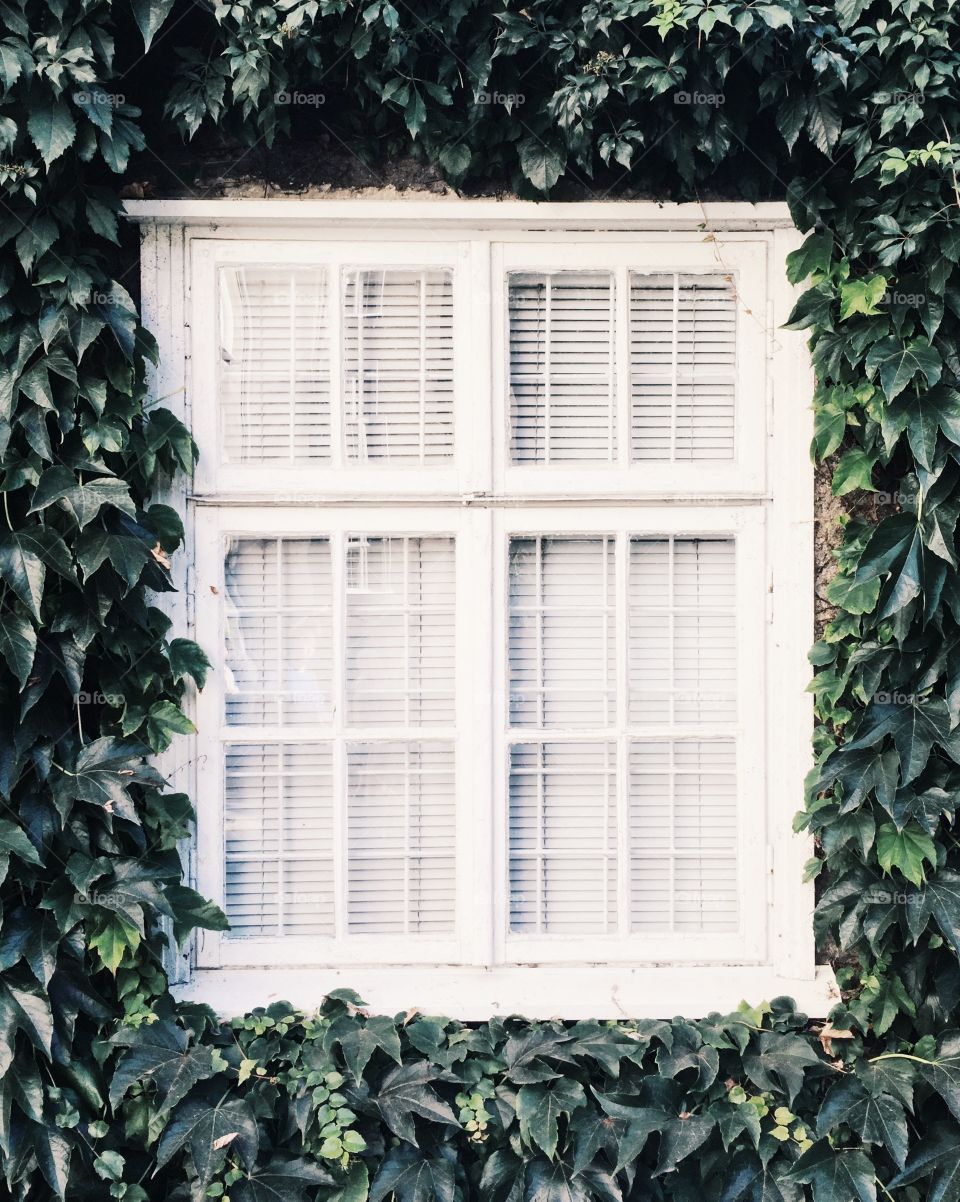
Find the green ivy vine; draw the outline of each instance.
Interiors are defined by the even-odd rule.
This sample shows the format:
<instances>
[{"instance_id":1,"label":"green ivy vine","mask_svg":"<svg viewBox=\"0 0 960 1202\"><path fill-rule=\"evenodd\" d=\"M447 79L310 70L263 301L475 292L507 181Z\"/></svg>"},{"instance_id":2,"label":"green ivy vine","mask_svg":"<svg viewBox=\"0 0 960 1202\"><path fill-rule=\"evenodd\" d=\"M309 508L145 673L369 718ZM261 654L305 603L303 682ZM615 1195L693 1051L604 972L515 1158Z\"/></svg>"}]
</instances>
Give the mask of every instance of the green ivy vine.
<instances>
[{"instance_id":1,"label":"green ivy vine","mask_svg":"<svg viewBox=\"0 0 960 1202\"><path fill-rule=\"evenodd\" d=\"M11 1198L365 1202L690 1202L707 1196L725 1202L959 1202L960 1183L960 856L955 828L960 787L960 267L960 29L948 0L841 0L832 8L786 0L450 0L237 0L4 0L0 5L0 637L0 1169ZM411 158L462 192L509 190L527 196L785 197L806 240L789 267L804 291L788 324L809 332L817 379L814 449L841 507L827 621L813 652L817 760L797 827L815 836L818 946L836 965L846 1000L827 1021L810 1022L787 998L693 1021L541 1023L499 1018L473 1027L422 1014L375 1016L343 990L309 1016L282 1004L221 1024L207 1008L176 1003L167 990L163 949L199 926L222 929L223 914L183 883L177 848L193 829L191 800L171 790L149 759L191 728L180 703L211 669L201 649L172 629L151 596L172 588L170 564L184 540L179 516L155 497L196 459L191 435L144 382L157 345L138 320L120 193L167 186L185 161L173 138L189 140L194 164L267 177L301 145L322 164L359 159L375 180Z\"/></svg>"}]
</instances>

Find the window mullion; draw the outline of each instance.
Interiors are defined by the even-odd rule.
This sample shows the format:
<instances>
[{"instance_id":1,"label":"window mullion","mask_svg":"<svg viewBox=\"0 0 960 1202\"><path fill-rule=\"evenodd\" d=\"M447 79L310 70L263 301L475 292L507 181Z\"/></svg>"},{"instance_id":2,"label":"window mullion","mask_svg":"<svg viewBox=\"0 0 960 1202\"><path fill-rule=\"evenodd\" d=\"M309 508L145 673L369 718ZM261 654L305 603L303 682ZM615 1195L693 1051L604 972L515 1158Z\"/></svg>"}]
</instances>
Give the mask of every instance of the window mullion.
<instances>
[{"instance_id":1,"label":"window mullion","mask_svg":"<svg viewBox=\"0 0 960 1202\"><path fill-rule=\"evenodd\" d=\"M335 927L337 942L343 941L347 932L347 908L349 855L348 838L348 782L345 731L346 611L345 563L346 551L346 536L340 531L331 535L333 626L333 789Z\"/></svg>"},{"instance_id":2,"label":"window mullion","mask_svg":"<svg viewBox=\"0 0 960 1202\"><path fill-rule=\"evenodd\" d=\"M629 694L629 630L628 607L629 535L621 530L616 537L615 581L616 667L616 713L617 747L616 777L618 934L622 938L629 933L630 915L629 779L629 740L627 735Z\"/></svg>"},{"instance_id":3,"label":"window mullion","mask_svg":"<svg viewBox=\"0 0 960 1202\"><path fill-rule=\"evenodd\" d=\"M345 427L346 391L343 367L343 342L344 324L343 306L345 293L343 285L343 272L339 265L331 264L326 272L327 309L330 326L330 407L331 457L332 466L336 469L342 468L346 460L345 449Z\"/></svg>"},{"instance_id":4,"label":"window mullion","mask_svg":"<svg viewBox=\"0 0 960 1202\"><path fill-rule=\"evenodd\" d=\"M629 466L631 459L632 405L631 394L630 276L628 268L624 265L618 268L615 274L615 317L612 336L612 357L615 361L614 378L614 419L617 441L616 454L610 458L622 468Z\"/></svg>"}]
</instances>

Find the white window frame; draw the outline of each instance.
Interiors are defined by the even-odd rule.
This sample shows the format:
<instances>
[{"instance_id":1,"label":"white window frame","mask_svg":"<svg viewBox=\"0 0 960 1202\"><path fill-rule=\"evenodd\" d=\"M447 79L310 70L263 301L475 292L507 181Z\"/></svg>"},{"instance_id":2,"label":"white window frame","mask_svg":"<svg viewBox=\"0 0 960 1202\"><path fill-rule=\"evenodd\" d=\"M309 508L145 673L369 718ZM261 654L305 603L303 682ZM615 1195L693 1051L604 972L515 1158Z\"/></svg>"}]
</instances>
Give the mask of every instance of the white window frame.
<instances>
[{"instance_id":1,"label":"white window frame","mask_svg":"<svg viewBox=\"0 0 960 1202\"><path fill-rule=\"evenodd\" d=\"M825 1014L837 997L830 970L816 967L812 931L813 890L800 879L811 845L790 831L810 759L812 716L806 656L813 625L812 471L808 458L812 376L803 336L781 330L794 298L784 274L784 256L800 243L785 205L588 203L243 200L128 202L127 213L142 226L143 313L162 346L154 394L189 423L202 446L215 445L210 366L215 346L213 275L218 264L243 261L453 267L456 314L456 457L451 468L218 469L208 454L195 478L163 498L185 512L189 552L175 565L181 592L167 604L177 628L211 648L220 646L210 572L226 534L458 533L457 591L471 597L470 638L458 653L458 845L458 940L426 941L399 963L394 940L366 937L367 948L299 946L263 962L264 940L229 940L205 931L170 968L177 991L231 1013L281 997L310 1008L334 987L355 987L377 1011L392 1012L414 1006L471 1020L521 1011L532 1017L652 1017L681 1012L691 1016L789 992L808 1013ZM642 961L630 947L596 940L562 963L549 940L507 936L504 815L506 732L493 716L503 685L503 639L506 539L510 532L589 531L618 534L732 533L738 538L738 573L748 572L755 604L738 613L742 669L746 634L759 632L765 646L748 670L765 673L764 705L742 685L739 725L763 732L763 819L746 836L753 876L741 908L746 924L734 954L714 937L688 943L681 963L675 936L644 944ZM739 302L756 322L747 365L739 342L737 457L731 465L678 464L617 469L517 468L506 463L506 427L504 270L581 265L656 270L735 270ZM161 764L174 785L197 798L199 838L184 850L190 880L215 894L219 841L216 737L221 723L215 686L188 700L201 733L174 745ZM489 563L493 577L459 570L467 544L473 564ZM498 908L497 921L486 926L474 920L478 904ZM746 545L765 548L762 565L739 554ZM746 762L737 770L747 790L758 769ZM619 443L628 419L621 381ZM496 668L481 650L494 640ZM483 494L500 489L491 514Z\"/></svg>"}]
</instances>

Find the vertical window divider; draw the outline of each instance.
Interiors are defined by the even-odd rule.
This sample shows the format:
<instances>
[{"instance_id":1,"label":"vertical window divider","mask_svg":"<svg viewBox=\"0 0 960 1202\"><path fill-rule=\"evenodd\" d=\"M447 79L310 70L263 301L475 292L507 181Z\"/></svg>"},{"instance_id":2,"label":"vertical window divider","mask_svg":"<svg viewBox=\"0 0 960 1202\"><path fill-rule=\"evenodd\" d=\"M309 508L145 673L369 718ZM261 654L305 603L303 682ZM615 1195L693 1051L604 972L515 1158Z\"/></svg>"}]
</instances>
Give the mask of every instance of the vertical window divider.
<instances>
[{"instance_id":1,"label":"vertical window divider","mask_svg":"<svg viewBox=\"0 0 960 1202\"><path fill-rule=\"evenodd\" d=\"M422 467L426 462L426 373L427 351L427 289L426 285L427 273L424 269L419 272L419 348L420 352L419 407L419 461Z\"/></svg>"},{"instance_id":2,"label":"vertical window divider","mask_svg":"<svg viewBox=\"0 0 960 1202\"><path fill-rule=\"evenodd\" d=\"M339 943L344 939L347 929L347 911L349 848L346 742L344 738L346 693L345 684L346 644L346 536L341 530L331 534L331 540L333 653L332 657L333 695L333 762L334 890L334 914L336 938Z\"/></svg>"},{"instance_id":3,"label":"vertical window divider","mask_svg":"<svg viewBox=\"0 0 960 1202\"><path fill-rule=\"evenodd\" d=\"M674 273L673 278L672 337L671 360L671 410L670 433L670 463L676 463L678 393L678 378L679 368L678 355L679 333L679 300L680 296L679 273Z\"/></svg>"},{"instance_id":4,"label":"vertical window divider","mask_svg":"<svg viewBox=\"0 0 960 1202\"><path fill-rule=\"evenodd\" d=\"M282 733L286 718L283 673L283 649L286 636L286 624L284 615L285 599L283 587L284 565L284 539L278 538L276 547L275 568L277 576L277 645L276 649L277 691L277 704L276 723L280 737L276 743L277 759L277 856L278 860L277 879L277 901L278 933L282 935L285 931L285 911L287 846L284 832L285 828L284 745Z\"/></svg>"},{"instance_id":5,"label":"vertical window divider","mask_svg":"<svg viewBox=\"0 0 960 1202\"><path fill-rule=\"evenodd\" d=\"M617 931L621 938L629 934L630 916L630 895L629 886L630 864L629 831L629 741L627 733L629 696L628 591L629 569L629 533L620 530L616 536L615 568L616 680L616 757L617 873Z\"/></svg>"},{"instance_id":6,"label":"vertical window divider","mask_svg":"<svg viewBox=\"0 0 960 1202\"><path fill-rule=\"evenodd\" d=\"M613 387L614 419L617 440L616 453L610 459L621 467L627 467L632 459L631 436L632 422L631 371L630 295L630 273L626 264L616 268L614 285L615 291L615 310L612 328Z\"/></svg>"},{"instance_id":7,"label":"vertical window divider","mask_svg":"<svg viewBox=\"0 0 960 1202\"><path fill-rule=\"evenodd\" d=\"M548 273L546 277L546 289L544 311L545 336L544 341L544 428L545 464L552 464L551 424L552 402L551 380L552 376L552 358L551 354L553 331L552 307L553 285L553 275Z\"/></svg>"},{"instance_id":8,"label":"vertical window divider","mask_svg":"<svg viewBox=\"0 0 960 1202\"><path fill-rule=\"evenodd\" d=\"M325 274L330 333L329 343L330 351L330 398L331 464L334 469L341 469L346 461L345 432L346 389L343 368L343 299L345 292L342 265L331 263Z\"/></svg>"}]
</instances>

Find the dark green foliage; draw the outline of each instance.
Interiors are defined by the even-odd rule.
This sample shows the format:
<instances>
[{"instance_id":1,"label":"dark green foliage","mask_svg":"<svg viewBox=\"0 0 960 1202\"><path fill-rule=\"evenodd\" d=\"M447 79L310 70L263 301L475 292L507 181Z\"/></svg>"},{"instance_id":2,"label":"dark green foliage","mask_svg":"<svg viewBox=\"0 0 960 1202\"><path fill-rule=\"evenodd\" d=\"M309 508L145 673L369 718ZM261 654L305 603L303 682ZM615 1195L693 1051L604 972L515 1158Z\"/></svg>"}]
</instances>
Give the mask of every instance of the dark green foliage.
<instances>
[{"instance_id":1,"label":"dark green foliage","mask_svg":"<svg viewBox=\"0 0 960 1202\"><path fill-rule=\"evenodd\" d=\"M160 0L15 0L0 8L0 470L0 900L0 1167L12 1198L200 1199L438 1202L813 1201L960 1201L960 858L955 829L960 773L960 357L959 28L947 0L842 0L833 8L764 0L535 0L523 5L324 1L198 5ZM412 153L464 190L507 185L526 195L786 196L807 241L791 258L791 278L805 286L789 324L809 332L817 373L815 455L834 457L833 493L851 503L827 596L837 610L813 650L818 759L799 826L817 837L818 935L848 991L828 1030L812 1026L785 1001L697 1021L544 1024L498 1019L471 1029L436 1017L367 1017L350 994L333 995L313 1018L280 1005L221 1026L203 1009L173 1003L162 967L166 938L224 924L220 911L183 884L176 844L189 834L193 809L147 762L190 727L180 704L211 668L201 650L174 630L149 598L172 587L168 563L184 537L179 517L155 495L195 458L190 434L144 384L155 342L139 324L121 244L117 175L152 171L172 129L240 145L254 163L265 144L321 138L372 165Z\"/></svg>"}]
</instances>

